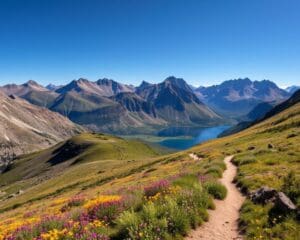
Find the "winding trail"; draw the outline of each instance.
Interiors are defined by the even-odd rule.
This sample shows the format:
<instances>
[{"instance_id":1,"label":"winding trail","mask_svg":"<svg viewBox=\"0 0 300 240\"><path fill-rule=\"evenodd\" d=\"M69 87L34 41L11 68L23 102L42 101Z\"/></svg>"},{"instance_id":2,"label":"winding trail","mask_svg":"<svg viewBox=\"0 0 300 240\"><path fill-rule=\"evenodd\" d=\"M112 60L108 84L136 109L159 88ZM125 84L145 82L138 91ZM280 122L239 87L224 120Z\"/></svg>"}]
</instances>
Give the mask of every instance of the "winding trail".
<instances>
[{"instance_id":1,"label":"winding trail","mask_svg":"<svg viewBox=\"0 0 300 240\"><path fill-rule=\"evenodd\" d=\"M223 200L215 200L216 210L209 210L209 221L205 223L195 230L194 230L184 239L189 240L201 239L210 240L238 240L243 239L238 230L238 225L237 221L239 217L239 211L245 198L239 191L236 187L232 182L236 174L237 170L236 166L231 163L233 156L225 157L224 161L227 167L223 174L223 176L220 180L221 183L226 186L227 190L227 197Z\"/></svg>"}]
</instances>

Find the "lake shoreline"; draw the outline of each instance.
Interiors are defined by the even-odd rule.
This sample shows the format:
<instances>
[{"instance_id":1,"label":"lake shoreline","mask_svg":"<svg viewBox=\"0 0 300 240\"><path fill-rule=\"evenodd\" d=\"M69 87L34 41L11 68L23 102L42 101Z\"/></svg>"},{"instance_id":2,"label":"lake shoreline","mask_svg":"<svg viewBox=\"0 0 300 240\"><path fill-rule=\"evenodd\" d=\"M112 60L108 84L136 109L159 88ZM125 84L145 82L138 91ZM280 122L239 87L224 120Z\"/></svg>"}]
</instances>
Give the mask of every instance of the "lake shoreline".
<instances>
[{"instance_id":1,"label":"lake shoreline","mask_svg":"<svg viewBox=\"0 0 300 240\"><path fill-rule=\"evenodd\" d=\"M173 133L171 128L163 130L165 134L161 134L161 132L156 135L144 135L140 134L134 135L120 135L120 137L127 139L138 139L153 144L157 144L163 147L177 151L187 149L203 142L209 140L217 138L219 134L220 134L227 129L230 128L230 125L217 125L219 126L208 127L194 128L196 127L190 128L185 127L179 128L181 127L172 128L174 129Z\"/></svg>"}]
</instances>

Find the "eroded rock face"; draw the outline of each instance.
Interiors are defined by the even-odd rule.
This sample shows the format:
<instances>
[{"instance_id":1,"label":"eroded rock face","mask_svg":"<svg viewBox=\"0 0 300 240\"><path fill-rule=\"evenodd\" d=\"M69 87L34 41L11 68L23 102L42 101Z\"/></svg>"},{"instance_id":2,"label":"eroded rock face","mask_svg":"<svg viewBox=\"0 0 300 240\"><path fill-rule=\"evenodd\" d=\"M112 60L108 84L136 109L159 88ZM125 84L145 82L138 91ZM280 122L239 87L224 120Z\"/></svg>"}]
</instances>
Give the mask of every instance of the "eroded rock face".
<instances>
[{"instance_id":1,"label":"eroded rock face","mask_svg":"<svg viewBox=\"0 0 300 240\"><path fill-rule=\"evenodd\" d=\"M277 193L278 192L274 189L267 187L263 187L250 194L250 196L251 200L255 203L265 204L269 202L273 202L275 200Z\"/></svg>"},{"instance_id":2,"label":"eroded rock face","mask_svg":"<svg viewBox=\"0 0 300 240\"><path fill-rule=\"evenodd\" d=\"M7 166L16 156L49 147L59 142L69 138L85 130L84 129L75 124L65 117L59 114L44 108L33 105L28 102L13 95L8 96L1 92L0 93L0 172L5 170Z\"/></svg>"}]
</instances>

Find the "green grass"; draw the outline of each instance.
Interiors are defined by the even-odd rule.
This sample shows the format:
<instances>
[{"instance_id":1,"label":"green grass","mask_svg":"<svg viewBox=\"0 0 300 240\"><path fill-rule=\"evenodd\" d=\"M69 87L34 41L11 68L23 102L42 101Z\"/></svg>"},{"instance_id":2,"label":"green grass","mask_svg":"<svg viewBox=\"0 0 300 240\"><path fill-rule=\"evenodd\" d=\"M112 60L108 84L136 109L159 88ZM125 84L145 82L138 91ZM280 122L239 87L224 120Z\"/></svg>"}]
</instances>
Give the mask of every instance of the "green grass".
<instances>
[{"instance_id":1,"label":"green grass","mask_svg":"<svg viewBox=\"0 0 300 240\"><path fill-rule=\"evenodd\" d=\"M83 149L74 156L66 153L62 147L65 143L61 143L49 149L21 157L13 164L10 171L0 175L1 190L7 194L1 196L3 200L10 194L14 193L21 189L26 192L16 199L0 204L0 209L18 203L31 201L29 199L51 194L70 185L87 185L93 182L100 181L111 176L115 176L152 161L152 158L160 155L154 150L144 143L133 140L126 140L116 137L106 135L92 134L85 133L75 137L68 141L68 148L75 149ZM64 160L58 164L53 165L49 162L56 154L61 154L60 158Z\"/></svg>"},{"instance_id":2,"label":"green grass","mask_svg":"<svg viewBox=\"0 0 300 240\"><path fill-rule=\"evenodd\" d=\"M209 182L204 183L204 189L215 198L217 199L224 200L227 194L227 189L221 184L217 182L213 181L209 181Z\"/></svg>"}]
</instances>

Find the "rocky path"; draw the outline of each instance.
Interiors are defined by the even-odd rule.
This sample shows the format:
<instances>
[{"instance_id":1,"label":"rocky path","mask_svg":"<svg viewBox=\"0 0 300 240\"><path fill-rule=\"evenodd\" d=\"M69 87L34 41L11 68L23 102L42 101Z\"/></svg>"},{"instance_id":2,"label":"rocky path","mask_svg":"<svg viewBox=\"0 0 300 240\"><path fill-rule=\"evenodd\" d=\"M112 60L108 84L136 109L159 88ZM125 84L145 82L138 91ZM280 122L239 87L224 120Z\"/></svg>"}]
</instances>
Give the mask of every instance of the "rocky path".
<instances>
[{"instance_id":1,"label":"rocky path","mask_svg":"<svg viewBox=\"0 0 300 240\"><path fill-rule=\"evenodd\" d=\"M238 228L237 221L239 217L239 211L245 198L242 195L236 187L232 182L236 174L237 170L236 166L231 163L233 156L229 156L224 159L227 169L224 171L223 176L220 180L221 183L226 186L228 191L227 196L225 200L215 200L216 210L209 210L209 221L205 223L195 230L190 233L185 239L188 240L202 239L209 240L233 240L231 239L239 240L244 238L238 233Z\"/></svg>"}]
</instances>

